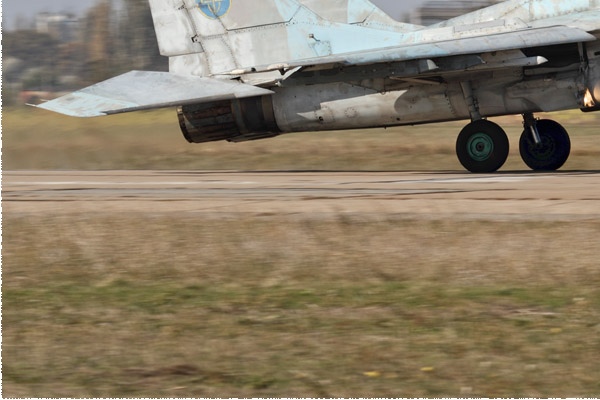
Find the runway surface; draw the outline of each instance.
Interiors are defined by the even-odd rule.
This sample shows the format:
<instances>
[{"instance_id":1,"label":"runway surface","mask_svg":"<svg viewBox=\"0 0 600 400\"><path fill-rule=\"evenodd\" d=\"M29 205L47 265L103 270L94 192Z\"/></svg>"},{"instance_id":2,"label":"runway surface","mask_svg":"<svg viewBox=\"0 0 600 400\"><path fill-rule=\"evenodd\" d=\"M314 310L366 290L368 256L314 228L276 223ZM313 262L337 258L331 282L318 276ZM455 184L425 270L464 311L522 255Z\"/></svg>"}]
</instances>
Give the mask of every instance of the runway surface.
<instances>
[{"instance_id":1,"label":"runway surface","mask_svg":"<svg viewBox=\"0 0 600 400\"><path fill-rule=\"evenodd\" d=\"M572 171L553 173L501 173L480 175L451 172L266 172L174 171L4 171L2 181L3 212L7 215L30 214L111 213L117 212L162 214L169 213L190 213L217 218L243 213L262 215L280 215L325 217L329 215L349 214L391 218L422 218L568 220L600 220L600 171Z\"/></svg>"}]
</instances>

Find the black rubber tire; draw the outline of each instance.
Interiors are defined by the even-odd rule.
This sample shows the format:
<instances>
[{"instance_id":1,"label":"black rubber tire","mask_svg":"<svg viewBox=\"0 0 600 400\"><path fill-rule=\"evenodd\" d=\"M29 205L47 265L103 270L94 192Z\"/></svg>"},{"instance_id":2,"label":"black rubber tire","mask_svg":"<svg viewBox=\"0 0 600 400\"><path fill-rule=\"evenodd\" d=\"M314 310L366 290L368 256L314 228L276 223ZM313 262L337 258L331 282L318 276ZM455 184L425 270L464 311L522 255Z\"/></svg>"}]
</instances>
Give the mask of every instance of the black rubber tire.
<instances>
[{"instance_id":1,"label":"black rubber tire","mask_svg":"<svg viewBox=\"0 0 600 400\"><path fill-rule=\"evenodd\" d=\"M531 133L529 129L525 129L520 138L520 151L521 157L527 166L533 170L542 171L554 171L562 167L569 157L571 148L571 142L568 133L564 127L557 122L552 120L539 120L536 125L540 136L541 141L541 145L536 145Z\"/></svg>"},{"instance_id":2,"label":"black rubber tire","mask_svg":"<svg viewBox=\"0 0 600 400\"><path fill-rule=\"evenodd\" d=\"M505 132L499 125L487 120L478 120L467 125L459 134L456 145L456 153L461 164L469 171L475 173L487 173L494 172L503 166L508 157L509 149L509 141Z\"/></svg>"}]
</instances>

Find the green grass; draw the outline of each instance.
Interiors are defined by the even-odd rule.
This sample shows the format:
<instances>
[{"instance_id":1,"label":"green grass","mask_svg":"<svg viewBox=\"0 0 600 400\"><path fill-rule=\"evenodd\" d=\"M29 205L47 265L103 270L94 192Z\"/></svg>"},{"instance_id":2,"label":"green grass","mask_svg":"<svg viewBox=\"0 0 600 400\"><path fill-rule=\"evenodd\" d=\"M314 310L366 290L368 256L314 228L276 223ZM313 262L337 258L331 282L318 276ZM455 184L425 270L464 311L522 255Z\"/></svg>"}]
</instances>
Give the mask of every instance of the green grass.
<instances>
[{"instance_id":1,"label":"green grass","mask_svg":"<svg viewBox=\"0 0 600 400\"><path fill-rule=\"evenodd\" d=\"M44 111L29 108L23 109L3 110L3 168L11 170L18 169L163 169L262 170L463 170L455 157L455 139L466 122L356 131L300 133L282 136L272 139L235 144L224 142L191 145L180 134L175 110L136 113L90 119L70 118ZM569 112L549 116L565 124L574 139L572 156L565 168L572 169L600 169L600 146L597 139L599 113L586 114ZM518 154L518 139L523 127L518 117L496 119L506 128L512 143L511 155L505 169L526 169Z\"/></svg>"},{"instance_id":2,"label":"green grass","mask_svg":"<svg viewBox=\"0 0 600 400\"><path fill-rule=\"evenodd\" d=\"M3 230L3 394L8 397L141 397L319 396L436 397L484 396L491 397L596 397L600 391L600 270L596 240L600 227L599 222L520 222L372 220L346 218L318 221L273 216L230 220L208 220L181 215L159 217L100 214L51 217L5 216Z\"/></svg>"}]
</instances>

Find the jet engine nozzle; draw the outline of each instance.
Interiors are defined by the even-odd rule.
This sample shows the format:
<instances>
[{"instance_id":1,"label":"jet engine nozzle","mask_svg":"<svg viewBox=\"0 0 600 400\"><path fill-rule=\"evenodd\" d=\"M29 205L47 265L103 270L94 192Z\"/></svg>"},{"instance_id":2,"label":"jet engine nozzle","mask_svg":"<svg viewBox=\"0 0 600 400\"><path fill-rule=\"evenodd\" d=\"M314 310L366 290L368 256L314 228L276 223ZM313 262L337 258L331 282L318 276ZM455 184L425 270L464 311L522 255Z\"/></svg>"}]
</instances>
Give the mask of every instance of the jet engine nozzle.
<instances>
[{"instance_id":1,"label":"jet engine nozzle","mask_svg":"<svg viewBox=\"0 0 600 400\"><path fill-rule=\"evenodd\" d=\"M234 142L262 139L276 136L281 133L275 120L271 96L248 98L183 106L178 109L178 115L181 129L186 139L191 143L200 143L223 140Z\"/></svg>"}]
</instances>

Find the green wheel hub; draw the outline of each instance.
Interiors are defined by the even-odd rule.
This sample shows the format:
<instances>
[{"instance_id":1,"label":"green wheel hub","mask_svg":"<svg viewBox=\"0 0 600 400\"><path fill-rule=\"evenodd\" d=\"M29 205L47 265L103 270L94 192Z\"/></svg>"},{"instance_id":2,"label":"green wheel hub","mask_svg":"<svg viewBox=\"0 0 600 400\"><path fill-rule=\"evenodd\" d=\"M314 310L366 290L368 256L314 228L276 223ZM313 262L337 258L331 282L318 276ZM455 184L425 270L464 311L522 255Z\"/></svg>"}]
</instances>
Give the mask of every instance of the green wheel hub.
<instances>
[{"instance_id":1,"label":"green wheel hub","mask_svg":"<svg viewBox=\"0 0 600 400\"><path fill-rule=\"evenodd\" d=\"M488 135L484 133L475 133L468 141L467 146L467 150L469 155L473 160L478 161L484 161L488 159L493 154L494 150L494 143L492 138Z\"/></svg>"},{"instance_id":2,"label":"green wheel hub","mask_svg":"<svg viewBox=\"0 0 600 400\"><path fill-rule=\"evenodd\" d=\"M463 128L457 139L456 146L456 153L461 164L468 170L475 173L487 173L496 171L504 164L508 156L509 150L509 141L507 136L503 129L495 123L483 119L472 122Z\"/></svg>"}]
</instances>

